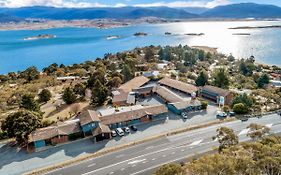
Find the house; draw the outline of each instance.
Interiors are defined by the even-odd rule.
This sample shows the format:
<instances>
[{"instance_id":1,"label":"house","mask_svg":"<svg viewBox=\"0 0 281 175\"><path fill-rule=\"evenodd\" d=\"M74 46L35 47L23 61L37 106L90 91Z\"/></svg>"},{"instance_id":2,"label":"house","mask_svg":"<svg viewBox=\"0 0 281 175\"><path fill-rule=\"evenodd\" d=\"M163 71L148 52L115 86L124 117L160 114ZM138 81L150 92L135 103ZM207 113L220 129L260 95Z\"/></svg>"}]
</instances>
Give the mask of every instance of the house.
<instances>
[{"instance_id":1,"label":"house","mask_svg":"<svg viewBox=\"0 0 281 175\"><path fill-rule=\"evenodd\" d=\"M149 122L149 121L153 120L153 118L165 113L169 111L165 105L156 105L148 106L134 105L136 106L127 107L120 111L116 110L107 112L100 112L105 114L100 117L100 119L102 124L109 126L110 129L116 129L114 128L129 126L141 123Z\"/></svg>"},{"instance_id":2,"label":"house","mask_svg":"<svg viewBox=\"0 0 281 175\"><path fill-rule=\"evenodd\" d=\"M274 87L279 88L281 88L281 81L274 80L270 80L270 84Z\"/></svg>"},{"instance_id":3,"label":"house","mask_svg":"<svg viewBox=\"0 0 281 175\"><path fill-rule=\"evenodd\" d=\"M223 98L224 104L225 105L229 105L232 103L233 97L233 93L231 91L224 89L213 86L207 85L200 89L200 96L207 99L212 101L216 103L218 105Z\"/></svg>"},{"instance_id":4,"label":"house","mask_svg":"<svg viewBox=\"0 0 281 175\"><path fill-rule=\"evenodd\" d=\"M172 112L179 115L183 112L189 112L194 111L201 110L202 106L201 102L200 101L195 99L196 100L190 100L167 104L168 109Z\"/></svg>"},{"instance_id":5,"label":"house","mask_svg":"<svg viewBox=\"0 0 281 175\"><path fill-rule=\"evenodd\" d=\"M183 101L183 98L181 97L177 94L173 92L166 87L158 85L154 87L153 92L159 96L161 98L167 103L173 103Z\"/></svg>"},{"instance_id":6,"label":"house","mask_svg":"<svg viewBox=\"0 0 281 175\"><path fill-rule=\"evenodd\" d=\"M27 150L30 152L35 152L47 149L48 147L74 140L82 136L79 120L71 120L73 121L69 121L61 123L57 123L57 125L39 129L33 132L29 135L28 142Z\"/></svg>"},{"instance_id":7,"label":"house","mask_svg":"<svg viewBox=\"0 0 281 175\"><path fill-rule=\"evenodd\" d=\"M175 90L177 90L181 92L185 93L191 96L193 93L197 93L198 89L197 87L191 84L189 84L176 80L165 77L165 78L162 79L157 83L163 86L166 86Z\"/></svg>"},{"instance_id":8,"label":"house","mask_svg":"<svg viewBox=\"0 0 281 175\"><path fill-rule=\"evenodd\" d=\"M99 123L97 127L92 131L92 134L94 137L95 142L98 142L104 140L111 139L111 131L109 127L108 126L101 123Z\"/></svg>"},{"instance_id":9,"label":"house","mask_svg":"<svg viewBox=\"0 0 281 175\"><path fill-rule=\"evenodd\" d=\"M72 81L80 79L80 77L78 76L67 76L63 77L57 77L57 80L60 81L64 82L68 81Z\"/></svg>"},{"instance_id":10,"label":"house","mask_svg":"<svg viewBox=\"0 0 281 175\"><path fill-rule=\"evenodd\" d=\"M101 115L97 112L98 111L88 110L84 112L78 116L82 130L82 131L84 134L84 136L87 136L92 135L92 131L96 128L97 128L100 121L99 116Z\"/></svg>"},{"instance_id":11,"label":"house","mask_svg":"<svg viewBox=\"0 0 281 175\"><path fill-rule=\"evenodd\" d=\"M130 96L129 96L133 89L136 89L144 85L150 81L149 79L143 76L139 76L137 77L136 77L122 85L115 91L112 92L113 97L112 102L114 106L117 106L128 105L127 101L131 102L132 97Z\"/></svg>"}]
</instances>

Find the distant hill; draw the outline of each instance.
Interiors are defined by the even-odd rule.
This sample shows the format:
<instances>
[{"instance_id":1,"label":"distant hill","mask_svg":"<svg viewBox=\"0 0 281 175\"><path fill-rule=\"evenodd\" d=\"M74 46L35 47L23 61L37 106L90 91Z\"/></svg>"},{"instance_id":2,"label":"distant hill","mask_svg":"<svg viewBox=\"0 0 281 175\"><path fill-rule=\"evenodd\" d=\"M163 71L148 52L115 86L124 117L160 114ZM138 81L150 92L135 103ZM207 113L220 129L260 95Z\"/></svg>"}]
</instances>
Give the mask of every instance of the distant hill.
<instances>
[{"instance_id":1,"label":"distant hill","mask_svg":"<svg viewBox=\"0 0 281 175\"><path fill-rule=\"evenodd\" d=\"M186 7L182 8L178 8L183 10L187 11L186 12L199 15L206 12L210 10L210 8L196 7Z\"/></svg>"},{"instance_id":2,"label":"distant hill","mask_svg":"<svg viewBox=\"0 0 281 175\"><path fill-rule=\"evenodd\" d=\"M38 18L58 20L88 19L112 18L113 19L134 19L146 17L151 17L171 19L179 19L202 18L270 18L281 18L281 8L276 6L270 5L265 5L250 3L241 3L239 4L234 4L223 6L219 6L212 9L204 8L190 7L192 8L180 8L158 7L131 7L109 8L62 8L48 7L36 6L32 7L12 8L0 8L0 15L1 13L0 20L3 22L15 21L24 19L25 18Z\"/></svg>"},{"instance_id":3,"label":"distant hill","mask_svg":"<svg viewBox=\"0 0 281 175\"><path fill-rule=\"evenodd\" d=\"M194 14L189 13L184 10L165 7L156 7L146 8L132 7L110 8L65 8L43 7L26 7L22 8L0 8L0 13L4 13L24 18L34 18L57 19L64 19L68 20L77 19L90 19L105 18L126 19L130 19L146 17L171 18L173 19L177 18L179 19L186 18L194 18L198 16Z\"/></svg>"},{"instance_id":4,"label":"distant hill","mask_svg":"<svg viewBox=\"0 0 281 175\"><path fill-rule=\"evenodd\" d=\"M225 18L277 18L281 17L281 8L277 6L271 5L265 5L250 3L241 3L239 4L235 4L223 6L219 6L212 9L202 14L200 14L204 17L208 17Z\"/></svg>"},{"instance_id":5,"label":"distant hill","mask_svg":"<svg viewBox=\"0 0 281 175\"><path fill-rule=\"evenodd\" d=\"M24 19L17 17L1 13L0 14L0 23L15 22L19 22L24 20Z\"/></svg>"}]
</instances>

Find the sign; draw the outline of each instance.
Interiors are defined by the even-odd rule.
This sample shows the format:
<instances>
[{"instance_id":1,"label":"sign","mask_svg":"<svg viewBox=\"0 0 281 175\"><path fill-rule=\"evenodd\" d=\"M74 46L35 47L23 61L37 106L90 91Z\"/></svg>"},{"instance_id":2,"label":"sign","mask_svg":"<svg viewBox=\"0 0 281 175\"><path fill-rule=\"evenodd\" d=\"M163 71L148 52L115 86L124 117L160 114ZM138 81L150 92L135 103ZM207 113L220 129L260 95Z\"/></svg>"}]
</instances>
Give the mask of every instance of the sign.
<instances>
[{"instance_id":1,"label":"sign","mask_svg":"<svg viewBox=\"0 0 281 175\"><path fill-rule=\"evenodd\" d=\"M222 105L226 104L225 103L225 98L222 96L220 96L219 100L219 104Z\"/></svg>"}]
</instances>

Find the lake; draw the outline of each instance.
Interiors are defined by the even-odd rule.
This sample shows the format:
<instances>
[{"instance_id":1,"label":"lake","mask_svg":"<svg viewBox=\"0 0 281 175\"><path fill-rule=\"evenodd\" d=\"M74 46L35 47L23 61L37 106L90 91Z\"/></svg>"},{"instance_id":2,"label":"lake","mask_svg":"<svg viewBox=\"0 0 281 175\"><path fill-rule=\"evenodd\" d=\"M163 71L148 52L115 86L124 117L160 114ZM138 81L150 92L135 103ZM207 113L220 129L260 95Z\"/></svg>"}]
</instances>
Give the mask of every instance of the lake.
<instances>
[{"instance_id":1,"label":"lake","mask_svg":"<svg viewBox=\"0 0 281 175\"><path fill-rule=\"evenodd\" d=\"M231 53L238 58L246 58L253 54L258 62L270 64L281 65L281 29L276 28L258 29L247 29L231 30L230 27L249 26L281 25L281 21L252 21L250 22L187 22L175 23L138 25L121 28L106 29L86 28L67 28L40 30L22 31L0 31L0 73L23 70L30 66L35 66L40 69L54 63L69 65L75 63L80 63L89 60L94 60L98 57L102 57L106 53L114 53L121 51L129 50L138 47L152 45L177 45L179 44L193 46L206 46L217 47L220 52L227 54ZM39 35L40 34L50 34L58 36L52 39L30 40L22 40L25 38ZM150 35L143 37L137 37L133 34L137 32L145 32ZM184 35L187 33L203 33L206 35L198 36L192 36ZM110 40L106 37L111 35L117 35L122 37ZM232 35L235 33L249 33L252 35ZM170 32L174 35L165 35L164 32Z\"/></svg>"}]
</instances>

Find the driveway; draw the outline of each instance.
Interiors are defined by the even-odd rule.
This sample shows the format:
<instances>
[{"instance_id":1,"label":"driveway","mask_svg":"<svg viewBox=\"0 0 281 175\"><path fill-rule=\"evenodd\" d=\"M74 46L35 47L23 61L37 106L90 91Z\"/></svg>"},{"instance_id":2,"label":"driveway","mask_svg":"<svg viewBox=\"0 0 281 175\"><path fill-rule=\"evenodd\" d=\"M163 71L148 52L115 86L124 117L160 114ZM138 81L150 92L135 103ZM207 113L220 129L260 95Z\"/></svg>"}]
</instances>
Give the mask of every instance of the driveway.
<instances>
[{"instance_id":1,"label":"driveway","mask_svg":"<svg viewBox=\"0 0 281 175\"><path fill-rule=\"evenodd\" d=\"M7 145L0 146L0 157L2 158L0 161L0 174L11 175L16 175L36 169L48 166L62 162L80 156L88 154L93 153L100 150L135 141L170 131L178 129L205 123L217 120L216 118L217 106L209 106L207 111L201 112L197 112L189 115L189 119L184 120L179 116L172 113L168 113L164 115L156 121L149 123L138 125L138 131L125 136L121 138L117 137L111 140L98 143L93 143L92 139L88 138L80 140L70 143L51 148L45 151L29 154L23 150L17 151L15 147L11 147Z\"/></svg>"}]
</instances>

